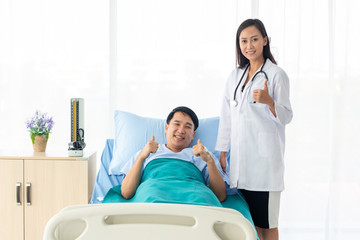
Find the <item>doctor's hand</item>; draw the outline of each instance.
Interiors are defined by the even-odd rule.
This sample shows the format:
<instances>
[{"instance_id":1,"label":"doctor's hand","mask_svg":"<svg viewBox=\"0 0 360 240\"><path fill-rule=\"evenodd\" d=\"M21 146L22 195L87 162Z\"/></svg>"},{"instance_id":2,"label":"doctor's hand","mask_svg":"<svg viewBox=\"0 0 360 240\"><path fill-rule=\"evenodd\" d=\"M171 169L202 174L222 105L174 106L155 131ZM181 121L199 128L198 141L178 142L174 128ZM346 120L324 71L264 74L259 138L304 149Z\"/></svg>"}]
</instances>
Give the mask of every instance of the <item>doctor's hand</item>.
<instances>
[{"instance_id":1,"label":"doctor's hand","mask_svg":"<svg viewBox=\"0 0 360 240\"><path fill-rule=\"evenodd\" d=\"M151 154L149 153L155 153L157 150L159 145L156 141L155 143L155 138L156 137L152 136L152 139L146 144L144 148L141 152L141 154L140 152L142 158L145 159Z\"/></svg>"},{"instance_id":2,"label":"doctor's hand","mask_svg":"<svg viewBox=\"0 0 360 240\"><path fill-rule=\"evenodd\" d=\"M264 83L264 89L258 89L253 91L253 97L255 101L261 103L266 104L268 105L270 110L274 116L274 117L278 117L277 116L275 109L275 105L274 100L270 97L268 88L267 84L268 80L266 79Z\"/></svg>"},{"instance_id":3,"label":"doctor's hand","mask_svg":"<svg viewBox=\"0 0 360 240\"><path fill-rule=\"evenodd\" d=\"M226 168L227 162L226 155L227 157L227 152L221 152L220 157L220 162L223 172L227 173L226 172Z\"/></svg>"},{"instance_id":4,"label":"doctor's hand","mask_svg":"<svg viewBox=\"0 0 360 240\"><path fill-rule=\"evenodd\" d=\"M193 152L196 157L201 156L201 157L207 164L209 161L213 161L213 157L212 159L211 155L205 146L201 143L200 139L198 139L198 144L193 146Z\"/></svg>"},{"instance_id":5,"label":"doctor's hand","mask_svg":"<svg viewBox=\"0 0 360 240\"><path fill-rule=\"evenodd\" d=\"M270 97L268 88L267 84L268 80L266 79L264 83L264 89L257 89L253 91L253 97L256 102L265 104L269 105L269 108L272 105L274 105L274 102L272 98Z\"/></svg>"}]
</instances>

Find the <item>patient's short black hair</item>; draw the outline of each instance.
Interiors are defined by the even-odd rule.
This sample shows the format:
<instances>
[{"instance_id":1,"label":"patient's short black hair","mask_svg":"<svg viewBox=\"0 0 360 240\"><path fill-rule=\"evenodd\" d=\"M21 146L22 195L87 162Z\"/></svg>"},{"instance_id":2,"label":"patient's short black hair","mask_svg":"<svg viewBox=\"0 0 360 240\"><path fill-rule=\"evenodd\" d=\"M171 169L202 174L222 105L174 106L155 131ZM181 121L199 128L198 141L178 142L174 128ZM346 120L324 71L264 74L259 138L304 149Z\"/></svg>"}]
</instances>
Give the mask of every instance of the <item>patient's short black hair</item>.
<instances>
[{"instance_id":1,"label":"patient's short black hair","mask_svg":"<svg viewBox=\"0 0 360 240\"><path fill-rule=\"evenodd\" d=\"M198 128L199 122L197 115L189 108L184 106L181 106L174 108L169 114L166 121L168 125L176 112L181 112L186 114L190 116L194 124L194 130L196 130Z\"/></svg>"}]
</instances>

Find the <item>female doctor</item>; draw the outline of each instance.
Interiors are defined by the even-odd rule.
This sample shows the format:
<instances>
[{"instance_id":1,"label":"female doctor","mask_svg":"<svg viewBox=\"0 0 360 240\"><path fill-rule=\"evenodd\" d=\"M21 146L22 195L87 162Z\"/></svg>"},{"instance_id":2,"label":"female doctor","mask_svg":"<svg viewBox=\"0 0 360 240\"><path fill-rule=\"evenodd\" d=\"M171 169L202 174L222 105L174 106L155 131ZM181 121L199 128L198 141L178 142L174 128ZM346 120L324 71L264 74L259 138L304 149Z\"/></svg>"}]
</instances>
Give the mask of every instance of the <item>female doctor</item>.
<instances>
[{"instance_id":1,"label":"female doctor","mask_svg":"<svg viewBox=\"0 0 360 240\"><path fill-rule=\"evenodd\" d=\"M285 72L278 66L270 51L270 43L263 23L257 19L248 19L239 26L236 36L236 48L237 68L233 70L227 81L221 111L216 149L221 152L220 160L223 171L226 171L227 163L226 159L227 153L231 147L229 164L230 168L230 179L231 187L236 187L244 196L248 204L259 236L261 240L278 239L278 221L280 201L280 194L284 187L284 164L283 159L285 147L285 125L292 120L292 111L289 96L289 79Z\"/></svg>"}]
</instances>

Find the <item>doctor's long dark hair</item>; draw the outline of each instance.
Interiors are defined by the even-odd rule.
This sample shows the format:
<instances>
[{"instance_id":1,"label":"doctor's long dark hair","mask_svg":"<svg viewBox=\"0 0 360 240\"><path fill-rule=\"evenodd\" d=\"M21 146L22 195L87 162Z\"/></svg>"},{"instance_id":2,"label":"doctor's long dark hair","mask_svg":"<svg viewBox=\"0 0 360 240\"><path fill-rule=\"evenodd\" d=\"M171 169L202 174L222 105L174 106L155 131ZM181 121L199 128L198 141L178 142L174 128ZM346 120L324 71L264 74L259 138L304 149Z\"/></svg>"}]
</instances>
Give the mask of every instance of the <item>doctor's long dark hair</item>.
<instances>
[{"instance_id":1,"label":"doctor's long dark hair","mask_svg":"<svg viewBox=\"0 0 360 240\"><path fill-rule=\"evenodd\" d=\"M240 25L237 31L236 38L236 59L238 67L243 68L249 63L249 61L242 53L240 48L239 39L241 32L246 28L250 26L254 26L259 30L262 35L263 38L267 37L268 38L267 43L268 44L264 46L263 51L263 55L265 59L268 58L275 64L277 64L270 50L270 40L268 36L267 35L265 27L263 23L258 19L247 19Z\"/></svg>"}]
</instances>

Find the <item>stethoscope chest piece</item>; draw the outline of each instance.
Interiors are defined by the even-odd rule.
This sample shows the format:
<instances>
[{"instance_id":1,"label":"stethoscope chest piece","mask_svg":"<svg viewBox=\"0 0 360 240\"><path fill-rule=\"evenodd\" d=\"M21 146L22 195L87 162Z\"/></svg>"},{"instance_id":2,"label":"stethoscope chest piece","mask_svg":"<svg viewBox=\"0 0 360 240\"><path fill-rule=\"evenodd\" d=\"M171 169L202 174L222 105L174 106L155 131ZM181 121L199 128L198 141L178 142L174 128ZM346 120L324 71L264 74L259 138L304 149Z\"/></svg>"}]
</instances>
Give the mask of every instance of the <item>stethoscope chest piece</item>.
<instances>
[{"instance_id":1,"label":"stethoscope chest piece","mask_svg":"<svg viewBox=\"0 0 360 240\"><path fill-rule=\"evenodd\" d=\"M238 102L235 100L231 100L231 104L234 108L235 107L238 105Z\"/></svg>"}]
</instances>

